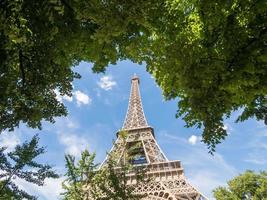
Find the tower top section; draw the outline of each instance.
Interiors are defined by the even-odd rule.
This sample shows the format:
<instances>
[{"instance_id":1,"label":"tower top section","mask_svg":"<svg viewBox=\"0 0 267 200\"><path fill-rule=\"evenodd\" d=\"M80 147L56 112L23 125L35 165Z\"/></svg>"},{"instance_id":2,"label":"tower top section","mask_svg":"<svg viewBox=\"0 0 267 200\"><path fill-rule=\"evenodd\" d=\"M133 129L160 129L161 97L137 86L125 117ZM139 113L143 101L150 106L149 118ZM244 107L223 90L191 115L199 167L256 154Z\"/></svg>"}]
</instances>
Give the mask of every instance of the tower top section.
<instances>
[{"instance_id":1,"label":"tower top section","mask_svg":"<svg viewBox=\"0 0 267 200\"><path fill-rule=\"evenodd\" d=\"M128 108L127 112L122 129L125 130L135 129L140 128L148 127L148 126L143 110L140 92L139 87L140 80L138 76L136 74L132 77L131 82L131 90L129 100Z\"/></svg>"},{"instance_id":2,"label":"tower top section","mask_svg":"<svg viewBox=\"0 0 267 200\"><path fill-rule=\"evenodd\" d=\"M140 80L138 76L135 74L134 74L131 80L133 81L134 80L138 80L139 85L140 84Z\"/></svg>"}]
</instances>

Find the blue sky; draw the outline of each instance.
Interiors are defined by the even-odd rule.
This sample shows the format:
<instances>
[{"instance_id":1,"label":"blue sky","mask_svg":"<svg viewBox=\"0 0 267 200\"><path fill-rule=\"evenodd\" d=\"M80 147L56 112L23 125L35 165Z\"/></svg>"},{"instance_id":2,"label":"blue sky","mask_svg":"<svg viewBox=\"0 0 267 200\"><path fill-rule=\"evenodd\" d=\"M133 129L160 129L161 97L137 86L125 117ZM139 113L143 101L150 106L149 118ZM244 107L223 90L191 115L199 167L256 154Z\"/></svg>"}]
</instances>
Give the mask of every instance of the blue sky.
<instances>
[{"instance_id":1,"label":"blue sky","mask_svg":"<svg viewBox=\"0 0 267 200\"><path fill-rule=\"evenodd\" d=\"M82 150L87 149L92 152L95 151L97 154L96 162L102 162L112 145L112 141L116 138L115 134L122 126L126 114L130 89L130 80L135 72L141 79L140 88L144 110L148 123L154 128L156 139L169 160L181 160L186 176L190 183L200 190L203 194L212 199L212 190L219 185L225 185L226 181L237 175L247 169L258 171L267 169L267 130L264 124L253 119L247 121L243 123L235 124L234 121L239 112L233 113L231 118L225 121L225 127L229 133L227 139L221 144L217 146L217 150L214 156L209 155L205 145L201 143L201 130L193 128L184 128L185 122L181 119L176 119L175 115L177 108L177 100L164 101L161 90L156 84L150 74L146 72L145 67L133 63L129 61L123 61L114 66L110 66L107 70L105 74L92 74L91 69L92 65L84 62L74 69L81 74L82 78L73 82L74 88L72 98L68 97L57 97L67 106L69 113L67 117L56 118L56 123L52 124L45 122L41 131L28 128L24 125L22 125L12 133L3 132L0 136L0 144L9 147L8 150L13 149L15 145L21 143L27 139L38 133L40 137L40 144L47 147L47 152L39 158L40 162L48 163L53 165L59 174L63 175L65 171L64 166L64 154L68 153L78 156ZM45 187L40 187L29 184L17 179L16 181L21 187L30 192L37 195L42 200L58 199L58 194L62 192L61 183L64 178L63 176L57 180L47 180Z\"/></svg>"}]
</instances>

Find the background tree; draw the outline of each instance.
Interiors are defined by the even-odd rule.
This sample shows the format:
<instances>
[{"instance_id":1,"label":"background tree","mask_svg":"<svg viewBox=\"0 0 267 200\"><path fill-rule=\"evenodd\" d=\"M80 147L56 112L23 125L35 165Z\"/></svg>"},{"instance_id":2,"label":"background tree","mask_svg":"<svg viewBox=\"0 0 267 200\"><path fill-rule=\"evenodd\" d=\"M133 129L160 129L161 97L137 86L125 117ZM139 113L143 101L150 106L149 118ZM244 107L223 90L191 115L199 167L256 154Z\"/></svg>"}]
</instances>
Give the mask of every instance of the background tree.
<instances>
[{"instance_id":1,"label":"background tree","mask_svg":"<svg viewBox=\"0 0 267 200\"><path fill-rule=\"evenodd\" d=\"M150 180L145 180L144 172L145 174L145 168L141 166L133 166L131 162L131 156L125 150L120 160L120 156L117 152L112 152L108 154L107 158L100 168L98 164L94 164L95 154L91 154L86 150L81 153L81 158L76 165L75 161L75 157L68 155L65 156L67 172L66 174L67 178L63 183L63 187L66 191L63 194L63 200L82 200L86 199L91 200L139 200L146 195L134 194L134 185L127 184L128 179L127 174L130 173L134 173L136 177L137 184L142 183L149 181ZM121 140L122 149L126 149L127 144L126 140L128 133L127 131L120 131L118 135Z\"/></svg>"},{"instance_id":2,"label":"background tree","mask_svg":"<svg viewBox=\"0 0 267 200\"><path fill-rule=\"evenodd\" d=\"M65 156L67 172L66 174L67 178L63 183L63 187L66 191L62 194L64 200L81 200L85 199L92 200L139 200L142 196L134 194L134 187L127 185L127 178L126 174L133 169L130 165L120 165L120 167L110 158L107 162L105 166L99 169L98 165L94 164L95 154L91 154L86 150L81 154L81 158L76 165L75 158L69 154ZM142 178L142 170L138 169L137 174L137 179L139 182Z\"/></svg>"},{"instance_id":3,"label":"background tree","mask_svg":"<svg viewBox=\"0 0 267 200\"><path fill-rule=\"evenodd\" d=\"M95 176L97 167L98 166L93 163L95 158L95 154L90 155L88 151L86 149L81 155L81 159L79 160L77 166L75 162L75 157L70 155L66 155L65 157L67 172L66 174L67 178L63 183L62 185L64 190L67 190L61 195L63 195L63 199L68 200L83 200L86 194L86 192L83 187L86 183L86 181L91 180L91 178Z\"/></svg>"},{"instance_id":4,"label":"background tree","mask_svg":"<svg viewBox=\"0 0 267 200\"><path fill-rule=\"evenodd\" d=\"M31 127L41 127L41 119L53 122L54 117L64 115L68 112L62 103L56 100L55 88L63 95L71 95L71 82L80 76L73 72L71 67L77 64L82 60L94 63L94 72L104 72L108 64L115 64L117 60L128 59L138 63L146 63L148 71L154 76L156 81L162 89L166 99L178 98L178 107L177 117L182 117L185 121L187 127L195 126L203 129L202 139L208 146L211 152L215 151L215 146L228 135L223 127L223 122L225 118L230 116L233 111L241 109L242 113L236 121L243 121L251 117L267 121L267 102L266 98L267 90L267 51L266 47L267 35L267 2L263 0L253 0L217 1L205 0L199 1L191 0L187 1L177 0L151 0L133 1L111 0L103 1L97 0L89 1L59 0L37 1L24 0L12 1L5 0L0 2L0 119L0 131L6 129L11 130L22 122L26 123Z\"/></svg>"},{"instance_id":5,"label":"background tree","mask_svg":"<svg viewBox=\"0 0 267 200\"><path fill-rule=\"evenodd\" d=\"M35 161L35 160L39 155L44 153L45 151L44 147L39 147L38 144L39 138L35 135L31 140L15 147L15 150L7 153L5 153L6 148L1 146L0 151L0 199L10 200L13 199L37 199L36 197L29 194L25 191L20 189L15 182L16 178L19 178L27 182L41 186L43 185L46 178L58 178L58 176L55 172L50 165L45 164L41 164Z\"/></svg>"},{"instance_id":6,"label":"background tree","mask_svg":"<svg viewBox=\"0 0 267 200\"><path fill-rule=\"evenodd\" d=\"M260 200L267 199L267 172L263 171L259 173L256 173L252 171L246 171L245 173L238 176L228 182L228 186L226 187L219 187L214 190L214 197L218 200L243 200L247 199Z\"/></svg>"}]
</instances>

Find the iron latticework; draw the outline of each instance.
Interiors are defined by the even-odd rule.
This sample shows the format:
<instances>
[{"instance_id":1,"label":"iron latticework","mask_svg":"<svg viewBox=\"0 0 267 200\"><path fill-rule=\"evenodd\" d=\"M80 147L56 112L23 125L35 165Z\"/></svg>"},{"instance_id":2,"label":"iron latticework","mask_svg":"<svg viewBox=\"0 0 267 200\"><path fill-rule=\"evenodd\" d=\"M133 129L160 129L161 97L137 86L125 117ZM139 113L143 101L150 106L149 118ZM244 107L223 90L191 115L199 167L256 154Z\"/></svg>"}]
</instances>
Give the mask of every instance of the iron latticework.
<instances>
[{"instance_id":1,"label":"iron latticework","mask_svg":"<svg viewBox=\"0 0 267 200\"><path fill-rule=\"evenodd\" d=\"M133 129L145 127L149 127L148 126L143 110L142 105L139 88L139 79L136 75L132 78L132 82L130 96L129 100L128 109L125 120L123 126L123 130Z\"/></svg>"},{"instance_id":2,"label":"iron latticework","mask_svg":"<svg viewBox=\"0 0 267 200\"><path fill-rule=\"evenodd\" d=\"M134 174L129 173L128 176L129 177L128 184L135 187L135 193L147 195L142 200L202 200L207 199L197 190L193 186L189 184L184 175L183 169L180 161L169 161L160 148L156 141L153 128L149 126L145 117L143 110L139 88L139 79L136 75L132 78L131 89L127 114L123 125L122 130L127 132L126 138L122 138L119 133L116 141L111 150L114 155L117 155L116 159L116 163L125 162L124 156L127 151L133 147L136 149L131 152L131 160L126 161L131 163L135 166L145 166L146 168L145 176L152 181L136 184L136 178ZM102 165L105 165L107 158Z\"/></svg>"}]
</instances>

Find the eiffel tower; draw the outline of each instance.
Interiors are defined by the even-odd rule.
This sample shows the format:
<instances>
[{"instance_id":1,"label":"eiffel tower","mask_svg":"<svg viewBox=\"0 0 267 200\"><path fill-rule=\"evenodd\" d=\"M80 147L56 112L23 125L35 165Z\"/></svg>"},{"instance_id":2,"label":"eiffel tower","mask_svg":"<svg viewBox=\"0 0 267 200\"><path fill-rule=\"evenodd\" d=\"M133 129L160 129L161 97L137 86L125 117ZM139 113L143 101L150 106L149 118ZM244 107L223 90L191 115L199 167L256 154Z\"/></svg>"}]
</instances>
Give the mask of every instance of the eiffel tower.
<instances>
[{"instance_id":1,"label":"eiffel tower","mask_svg":"<svg viewBox=\"0 0 267 200\"><path fill-rule=\"evenodd\" d=\"M134 192L137 194L144 194L145 196L142 200L208 200L201 193L188 183L185 177L183 170L181 166L181 162L177 160L173 161L169 161L160 148L156 141L153 128L149 126L145 117L143 110L139 88L140 79L135 74L131 81L131 89L127 114L123 126L121 130L127 131L126 145L122 145L122 139L117 132L117 139L112 147L111 152L117 155L117 163L121 162L124 153L129 148L135 146L139 147L132 152L130 161L135 166L146 166L146 176L152 180L146 183L136 184L136 179L134 174L128 174L129 179L127 184L135 186ZM107 162L108 156L102 164L102 167Z\"/></svg>"}]
</instances>

